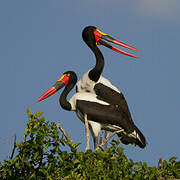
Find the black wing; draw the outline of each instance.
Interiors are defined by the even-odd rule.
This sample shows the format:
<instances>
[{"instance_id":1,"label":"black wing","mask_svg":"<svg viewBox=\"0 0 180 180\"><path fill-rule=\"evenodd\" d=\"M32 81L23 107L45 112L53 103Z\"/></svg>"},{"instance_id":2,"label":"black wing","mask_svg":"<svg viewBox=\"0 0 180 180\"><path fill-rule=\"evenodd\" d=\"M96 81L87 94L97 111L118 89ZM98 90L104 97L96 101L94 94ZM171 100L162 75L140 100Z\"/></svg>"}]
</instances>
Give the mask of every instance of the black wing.
<instances>
[{"instance_id":1,"label":"black wing","mask_svg":"<svg viewBox=\"0 0 180 180\"><path fill-rule=\"evenodd\" d=\"M99 123L114 125L118 126L122 128L127 132L129 133L134 131L134 126L135 126L132 120L131 121L125 112L117 105L105 105L94 102L87 101L83 100L77 100L76 104L76 108L84 115L85 114L87 114L88 119Z\"/></svg>"},{"instance_id":2,"label":"black wing","mask_svg":"<svg viewBox=\"0 0 180 180\"><path fill-rule=\"evenodd\" d=\"M130 119L132 119L131 116L128 106L128 105L123 94L121 93L119 93L111 88L101 83L99 83L95 85L94 89L97 95L97 98L104 101L109 103L110 104L115 105L119 105L122 110L123 111L124 111L129 118Z\"/></svg>"},{"instance_id":3,"label":"black wing","mask_svg":"<svg viewBox=\"0 0 180 180\"><path fill-rule=\"evenodd\" d=\"M123 136L121 133L117 135L122 136L122 140L121 141L125 144L135 144L143 148L146 146L146 140L144 136L140 131L135 125L132 120L131 118L130 120L128 115L121 109L119 105L103 105L95 102L91 102L83 100L77 100L76 104L76 108L84 115L85 114L87 114L88 121L89 120L107 125L115 125L123 129L125 133ZM132 137L128 135L132 133L134 132L136 133L136 137Z\"/></svg>"}]
</instances>

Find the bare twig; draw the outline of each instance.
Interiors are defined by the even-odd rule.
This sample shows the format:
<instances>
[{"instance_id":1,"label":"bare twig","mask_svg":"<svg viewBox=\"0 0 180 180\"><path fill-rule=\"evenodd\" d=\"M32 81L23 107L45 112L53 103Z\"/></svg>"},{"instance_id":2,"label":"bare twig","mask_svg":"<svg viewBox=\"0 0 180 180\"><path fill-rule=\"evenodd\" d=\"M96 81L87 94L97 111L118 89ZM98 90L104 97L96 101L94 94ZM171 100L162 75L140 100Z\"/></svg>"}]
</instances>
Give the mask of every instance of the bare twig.
<instances>
[{"instance_id":1,"label":"bare twig","mask_svg":"<svg viewBox=\"0 0 180 180\"><path fill-rule=\"evenodd\" d=\"M164 159L160 158L158 164L158 169L162 169L163 167L163 160Z\"/></svg>"},{"instance_id":2,"label":"bare twig","mask_svg":"<svg viewBox=\"0 0 180 180\"><path fill-rule=\"evenodd\" d=\"M87 118L87 114L84 115L85 124L86 138L86 152L88 150L90 146L90 142L89 131L89 127Z\"/></svg>"},{"instance_id":3,"label":"bare twig","mask_svg":"<svg viewBox=\"0 0 180 180\"><path fill-rule=\"evenodd\" d=\"M106 130L105 131L105 139L106 139L108 134ZM107 149L107 141L105 144L105 149Z\"/></svg>"},{"instance_id":4,"label":"bare twig","mask_svg":"<svg viewBox=\"0 0 180 180\"><path fill-rule=\"evenodd\" d=\"M100 145L102 143L103 139L104 131L101 131L100 138Z\"/></svg>"},{"instance_id":5,"label":"bare twig","mask_svg":"<svg viewBox=\"0 0 180 180\"><path fill-rule=\"evenodd\" d=\"M102 144L103 142L103 137L104 135L104 140L107 136L107 131L106 130L102 130L100 136L100 140L99 144ZM107 143L104 144L105 148L106 150L107 148Z\"/></svg>"},{"instance_id":6,"label":"bare twig","mask_svg":"<svg viewBox=\"0 0 180 180\"><path fill-rule=\"evenodd\" d=\"M74 142L73 141L68 134L62 127L61 124L57 123L59 124L56 124L56 125L60 130L66 138L68 141L68 142L73 144Z\"/></svg>"},{"instance_id":7,"label":"bare twig","mask_svg":"<svg viewBox=\"0 0 180 180\"><path fill-rule=\"evenodd\" d=\"M111 138L116 134L122 132L122 130L117 130L119 131L115 131L110 134L111 133L108 133L103 142L99 145L97 149L98 149L106 144L109 140Z\"/></svg>"},{"instance_id":8,"label":"bare twig","mask_svg":"<svg viewBox=\"0 0 180 180\"><path fill-rule=\"evenodd\" d=\"M16 147L16 134L14 134L14 144L12 153L10 158L12 159L13 158Z\"/></svg>"}]
</instances>

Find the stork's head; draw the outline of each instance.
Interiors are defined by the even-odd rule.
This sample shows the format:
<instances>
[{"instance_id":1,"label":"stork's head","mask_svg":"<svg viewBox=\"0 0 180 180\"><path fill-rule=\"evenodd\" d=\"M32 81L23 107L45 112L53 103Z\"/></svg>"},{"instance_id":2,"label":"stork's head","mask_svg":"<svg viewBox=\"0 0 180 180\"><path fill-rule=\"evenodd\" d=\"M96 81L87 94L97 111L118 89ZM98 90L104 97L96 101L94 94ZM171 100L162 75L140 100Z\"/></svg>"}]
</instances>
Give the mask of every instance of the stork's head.
<instances>
[{"instance_id":1,"label":"stork's head","mask_svg":"<svg viewBox=\"0 0 180 180\"><path fill-rule=\"evenodd\" d=\"M70 85L72 85L72 87L76 84L77 80L77 77L75 72L71 71L68 71L64 73L63 74L59 80L57 80L57 82L47 91L36 101L39 102L49 97L61 89L65 86Z\"/></svg>"},{"instance_id":2,"label":"stork's head","mask_svg":"<svg viewBox=\"0 0 180 180\"><path fill-rule=\"evenodd\" d=\"M102 45L107 47L115 51L120 53L131 57L135 57L136 59L136 56L132 55L121 50L107 43L108 42L110 42L121 46L132 50L139 51L138 49L134 48L133 47L119 41L104 33L98 30L96 27L92 26L89 26L85 27L82 33L82 37L84 41L85 41L88 46L95 45L93 46L98 45ZM106 42L104 41L108 41Z\"/></svg>"}]
</instances>

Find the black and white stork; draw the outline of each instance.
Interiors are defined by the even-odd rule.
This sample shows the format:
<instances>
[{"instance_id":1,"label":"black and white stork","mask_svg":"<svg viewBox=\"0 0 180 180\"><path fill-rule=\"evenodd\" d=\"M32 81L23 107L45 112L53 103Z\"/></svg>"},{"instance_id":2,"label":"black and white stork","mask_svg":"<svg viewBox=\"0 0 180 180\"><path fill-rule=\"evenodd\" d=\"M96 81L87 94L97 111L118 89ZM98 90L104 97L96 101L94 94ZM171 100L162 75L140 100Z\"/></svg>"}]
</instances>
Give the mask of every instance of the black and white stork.
<instances>
[{"instance_id":1,"label":"black and white stork","mask_svg":"<svg viewBox=\"0 0 180 180\"><path fill-rule=\"evenodd\" d=\"M85 73L82 77L78 82L76 86L76 92L89 92L95 94L104 101L105 101L112 105L118 105L130 120L132 120L128 105L124 97L123 93L118 90L110 81L102 76L101 76L104 66L104 59L103 55L97 45L102 45L111 49L116 52L121 53L128 56L136 58L136 56L132 55L117 48L113 46L104 41L107 41L121 46L132 50L139 51L139 50L133 47L121 42L102 32L97 29L96 27L92 26L87 26L89 27L85 27L82 33L82 37L84 41L92 51L94 54L96 58L96 63L93 69L92 69ZM121 141L125 143L127 141L126 140L122 138Z\"/></svg>"},{"instance_id":2,"label":"black and white stork","mask_svg":"<svg viewBox=\"0 0 180 180\"><path fill-rule=\"evenodd\" d=\"M77 78L76 74L72 71L66 71L63 75L50 89L36 101L39 102L48 97L52 95L63 87L66 86L60 96L59 101L62 108L69 111L75 111L80 120L84 122L85 113L87 116L88 122L91 126L92 134L96 140L98 139L98 135L101 129L106 130L111 132L121 130L121 132L117 135L123 138L121 138L122 143L126 144L130 144L137 145L141 148L144 148L146 145L146 140L144 136L129 117L128 113L125 113L119 104L116 104L116 100L113 96L110 103L97 95L92 93L87 92L75 93L69 101L67 101L67 97L69 93L76 84L77 82ZM115 97L117 92L111 89L111 94L115 94ZM97 142L98 141L94 141L95 150L97 147Z\"/></svg>"}]
</instances>

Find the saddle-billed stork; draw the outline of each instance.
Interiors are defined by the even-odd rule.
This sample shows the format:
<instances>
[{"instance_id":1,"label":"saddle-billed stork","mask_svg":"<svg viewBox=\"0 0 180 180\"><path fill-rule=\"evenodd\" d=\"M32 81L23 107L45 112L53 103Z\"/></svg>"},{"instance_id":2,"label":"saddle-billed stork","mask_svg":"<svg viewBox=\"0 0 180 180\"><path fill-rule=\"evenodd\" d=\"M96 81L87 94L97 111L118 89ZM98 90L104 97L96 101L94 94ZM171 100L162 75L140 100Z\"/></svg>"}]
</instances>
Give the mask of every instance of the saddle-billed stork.
<instances>
[{"instance_id":1,"label":"saddle-billed stork","mask_svg":"<svg viewBox=\"0 0 180 180\"><path fill-rule=\"evenodd\" d=\"M96 63L93 69L92 69L85 73L82 77L77 83L76 88L76 92L89 92L98 95L98 97L112 105L119 105L129 119L132 119L131 116L127 103L122 92L121 92L113 85L112 85L110 81L102 76L101 75L102 72L104 67L104 59L103 55L97 45L102 45L111 49L116 52L121 53L128 56L136 58L136 56L132 55L117 48L104 41L106 41L128 48L132 50L139 51L139 50L133 47L121 42L102 32L97 29L96 27L92 26L88 26L86 27L85 27L82 33L82 37L84 41L94 54L96 58Z\"/></svg>"},{"instance_id":2,"label":"saddle-billed stork","mask_svg":"<svg viewBox=\"0 0 180 180\"><path fill-rule=\"evenodd\" d=\"M37 103L41 101L52 95L63 87L66 86L60 96L59 101L62 108L69 111L75 111L80 120L84 122L84 117L86 113L88 121L89 122L94 140L94 145L96 150L98 144L97 143L98 135L101 129L110 131L114 131L121 130L121 132L117 135L123 138L121 138L122 143L126 144L130 144L137 145L141 148L144 148L146 145L146 140L144 136L129 117L124 111L119 104L116 104L116 100L112 96L111 102L114 103L110 103L104 100L100 97L95 94L87 92L75 93L69 101L67 101L67 97L69 93L76 84L77 82L77 78L76 74L72 71L66 71L63 75L50 89L37 100ZM115 94L118 92L110 90Z\"/></svg>"}]
</instances>

